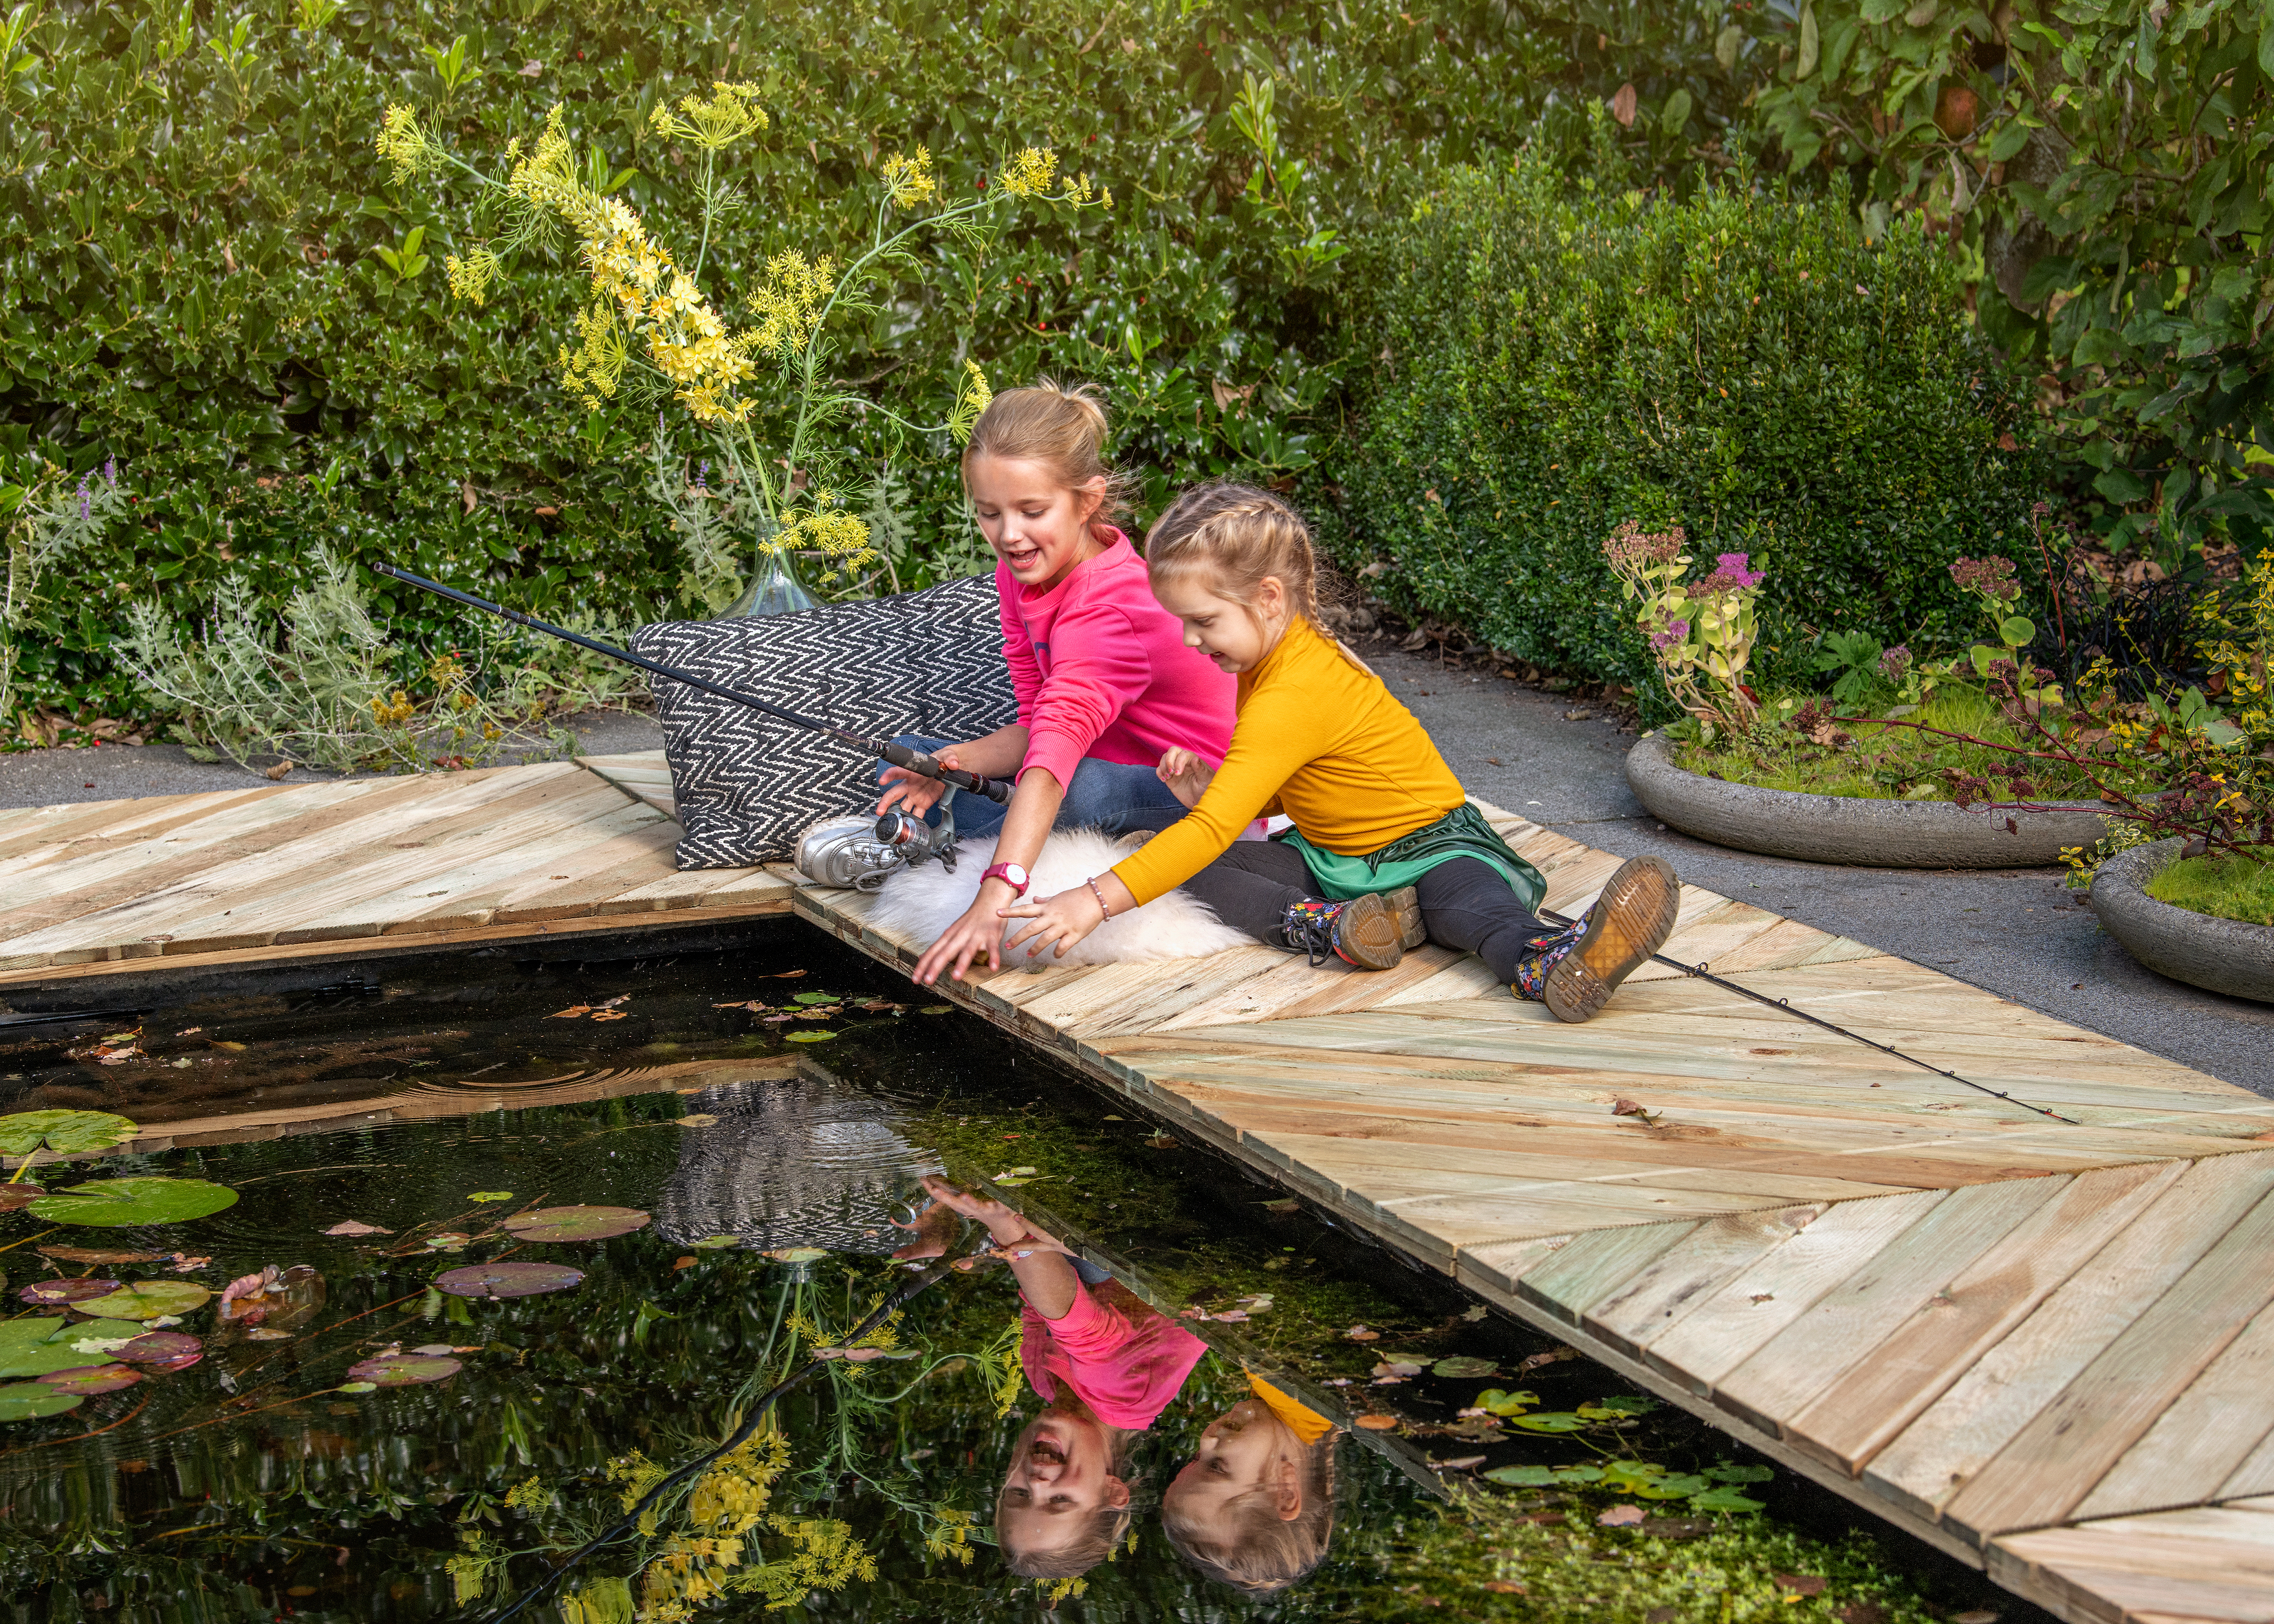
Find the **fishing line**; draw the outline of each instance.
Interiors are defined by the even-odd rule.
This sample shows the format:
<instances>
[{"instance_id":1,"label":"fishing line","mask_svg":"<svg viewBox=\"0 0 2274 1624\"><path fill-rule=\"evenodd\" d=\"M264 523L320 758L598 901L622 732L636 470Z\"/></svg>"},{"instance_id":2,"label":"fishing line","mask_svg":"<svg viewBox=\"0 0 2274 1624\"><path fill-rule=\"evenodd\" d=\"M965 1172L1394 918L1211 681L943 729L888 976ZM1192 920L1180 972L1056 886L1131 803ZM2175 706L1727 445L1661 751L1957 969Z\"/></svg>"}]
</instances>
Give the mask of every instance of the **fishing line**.
<instances>
[{"instance_id":1,"label":"fishing line","mask_svg":"<svg viewBox=\"0 0 2274 1624\"><path fill-rule=\"evenodd\" d=\"M931 756L890 741L861 734L773 704L755 696L540 620L521 612L378 561L368 565L373 571L644 670L742 705L806 730L832 737L906 770L981 794L997 804L1008 804L1012 786L998 780L944 765Z\"/></svg>"},{"instance_id":2,"label":"fishing line","mask_svg":"<svg viewBox=\"0 0 2274 1624\"><path fill-rule=\"evenodd\" d=\"M777 1402L807 1380L828 1361L817 1357L778 1382L755 1401L749 1413L722 1444L678 1468L655 1484L619 1521L571 1553L549 1574L505 1609L489 1616L483 1624L504 1624L545 1597L585 1558L623 1538L672 1489L689 1481L749 1440ZM944 1255L935 1265L893 1292L839 1340L840 1346L853 1347L913 1298L946 1275L967 1253Z\"/></svg>"},{"instance_id":3,"label":"fishing line","mask_svg":"<svg viewBox=\"0 0 2274 1624\"><path fill-rule=\"evenodd\" d=\"M1790 1005L1788 1000L1772 997L1711 972L1706 964L1691 966L1662 953L1653 952L1653 960L1786 1014L2020 1108L2069 1125L2084 1125L2055 1111L2022 1101L2005 1091L1994 1089ZM1539 913L1540 918L1565 926L1578 922L1545 908Z\"/></svg>"}]
</instances>

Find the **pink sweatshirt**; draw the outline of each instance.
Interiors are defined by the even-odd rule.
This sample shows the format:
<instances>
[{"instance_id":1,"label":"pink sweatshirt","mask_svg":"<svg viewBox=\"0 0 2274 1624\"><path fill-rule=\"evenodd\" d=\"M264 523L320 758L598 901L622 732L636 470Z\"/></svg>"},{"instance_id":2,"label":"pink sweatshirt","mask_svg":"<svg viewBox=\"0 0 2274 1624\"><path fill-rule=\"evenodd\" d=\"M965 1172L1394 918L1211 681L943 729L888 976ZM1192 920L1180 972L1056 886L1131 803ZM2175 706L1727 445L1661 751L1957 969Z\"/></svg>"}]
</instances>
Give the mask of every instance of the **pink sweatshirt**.
<instances>
[{"instance_id":1,"label":"pink sweatshirt","mask_svg":"<svg viewBox=\"0 0 2274 1624\"><path fill-rule=\"evenodd\" d=\"M1172 746L1190 749L1216 763L1224 760L1233 726L1236 680L1182 643L1181 625L1151 595L1145 563L1118 530L1111 547L1077 567L1052 590L1038 595L1018 584L1000 561L996 571L1005 648L1018 704L1018 719L1031 733L1021 769L1044 768L1066 789L1082 757L1151 767Z\"/></svg>"},{"instance_id":2,"label":"pink sweatshirt","mask_svg":"<svg viewBox=\"0 0 2274 1624\"><path fill-rule=\"evenodd\" d=\"M1142 1302L1115 1281L1096 1289L1078 1284L1074 1303L1064 1317L1052 1322L1022 1302L1021 1364L1030 1384L1046 1403L1056 1398L1058 1383L1067 1384L1104 1425L1130 1431L1145 1430L1180 1389L1183 1381L1208 1349L1195 1335Z\"/></svg>"}]
</instances>

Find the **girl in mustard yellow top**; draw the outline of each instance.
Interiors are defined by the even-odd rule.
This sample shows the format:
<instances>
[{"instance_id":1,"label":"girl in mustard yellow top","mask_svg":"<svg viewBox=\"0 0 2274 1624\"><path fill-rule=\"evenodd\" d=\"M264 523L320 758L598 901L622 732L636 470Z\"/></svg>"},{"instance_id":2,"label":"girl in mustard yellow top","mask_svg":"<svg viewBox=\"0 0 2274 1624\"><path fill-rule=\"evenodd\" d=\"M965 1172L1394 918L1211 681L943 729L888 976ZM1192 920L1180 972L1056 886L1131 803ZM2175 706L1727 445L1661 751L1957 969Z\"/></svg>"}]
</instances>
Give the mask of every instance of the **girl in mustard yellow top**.
<instances>
[{"instance_id":1,"label":"girl in mustard yellow top","mask_svg":"<svg viewBox=\"0 0 2274 1624\"><path fill-rule=\"evenodd\" d=\"M1253 487L1223 483L1186 492L1151 529L1145 551L1153 594L1185 627L1185 641L1237 677L1237 723L1224 762L1214 767L1186 749L1169 750L1157 771L1188 812L1113 868L1058 895L1002 911L1033 921L1005 946L1064 951L1110 917L1182 886L1261 942L1368 969L1389 968L1423 939L1480 956L1499 978L1566 1021L1585 1020L1662 944L1675 920L1679 889L1671 868L1656 857L1631 860L1616 871L1584 919L1559 929L1535 916L1545 881L1486 823L1420 726L1372 672L1318 627L1313 551L1303 521L1279 499ZM1268 842L1234 842L1254 818L1284 814L1295 826Z\"/></svg>"}]
</instances>

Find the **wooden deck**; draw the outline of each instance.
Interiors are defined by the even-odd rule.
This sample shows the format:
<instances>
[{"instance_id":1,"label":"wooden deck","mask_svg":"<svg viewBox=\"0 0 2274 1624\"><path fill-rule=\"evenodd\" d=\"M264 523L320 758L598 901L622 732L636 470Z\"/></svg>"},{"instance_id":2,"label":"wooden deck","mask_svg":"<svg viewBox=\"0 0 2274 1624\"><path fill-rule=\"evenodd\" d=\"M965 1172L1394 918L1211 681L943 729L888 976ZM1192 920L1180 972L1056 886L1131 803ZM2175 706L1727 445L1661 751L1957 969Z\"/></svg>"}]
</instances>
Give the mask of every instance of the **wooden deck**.
<instances>
[{"instance_id":1,"label":"wooden deck","mask_svg":"<svg viewBox=\"0 0 2274 1624\"><path fill-rule=\"evenodd\" d=\"M1714 894L1688 889L1670 954L2014 1097L2004 1101L1673 970L1645 970L1590 1025L1565 1027L1490 981L1477 963L1428 947L1382 975L1314 967L1261 946L1187 962L997 973L942 993L1387 1243L2072 1620L2274 1623L2274 1102L1866 947ZM671 870L668 778L657 757L623 756L557 766L0 812L0 989L134 970L141 960L242 961L406 937L426 945L785 910L793 887L776 872ZM1498 825L1549 876L1551 907L1583 908L1616 860L1498 813ZM915 947L869 929L859 893L797 889L795 913L893 967L912 963Z\"/></svg>"}]
</instances>

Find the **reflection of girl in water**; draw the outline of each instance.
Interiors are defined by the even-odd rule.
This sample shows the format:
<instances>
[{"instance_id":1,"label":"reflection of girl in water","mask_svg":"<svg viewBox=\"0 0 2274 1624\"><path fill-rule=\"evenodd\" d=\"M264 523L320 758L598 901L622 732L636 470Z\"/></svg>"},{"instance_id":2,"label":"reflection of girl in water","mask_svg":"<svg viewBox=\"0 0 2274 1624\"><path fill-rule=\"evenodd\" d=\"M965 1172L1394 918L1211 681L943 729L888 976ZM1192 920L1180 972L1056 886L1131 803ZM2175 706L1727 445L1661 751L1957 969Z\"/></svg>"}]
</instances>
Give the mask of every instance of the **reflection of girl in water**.
<instances>
[{"instance_id":1,"label":"reflection of girl in water","mask_svg":"<svg viewBox=\"0 0 2274 1624\"><path fill-rule=\"evenodd\" d=\"M1070 1578L1085 1573L1112 1552L1130 1524L1129 1450L1135 1434L1148 1428L1207 1349L1203 1342L1048 1237L1033 1233L1021 1216L1000 1202L964 1192L935 1177L923 1184L940 1206L984 1223L1019 1281L1023 1302L1021 1360L1028 1380L1047 1408L1020 1432L998 1500L995 1526L999 1546L1013 1573L1032 1578ZM935 1237L921 1235L901 1255L934 1255Z\"/></svg>"},{"instance_id":2,"label":"reflection of girl in water","mask_svg":"<svg viewBox=\"0 0 2274 1624\"><path fill-rule=\"evenodd\" d=\"M1323 1560L1332 1532L1337 1436L1333 1424L1251 1373L1247 1379L1253 1394L1208 1425L1194 1459L1181 1470L1163 1494L1161 1510L1163 1530L1178 1553L1200 1573L1258 1597L1276 1592L1306 1578Z\"/></svg>"}]
</instances>

